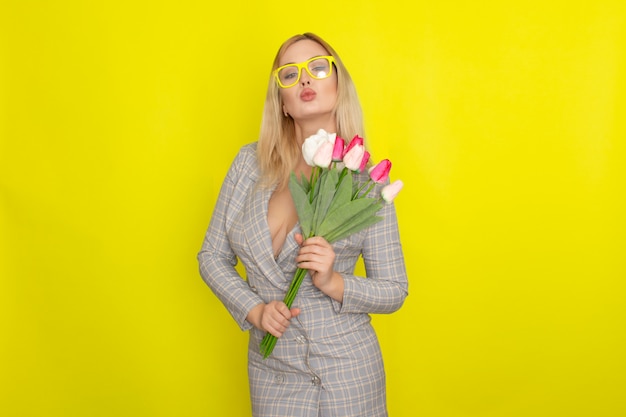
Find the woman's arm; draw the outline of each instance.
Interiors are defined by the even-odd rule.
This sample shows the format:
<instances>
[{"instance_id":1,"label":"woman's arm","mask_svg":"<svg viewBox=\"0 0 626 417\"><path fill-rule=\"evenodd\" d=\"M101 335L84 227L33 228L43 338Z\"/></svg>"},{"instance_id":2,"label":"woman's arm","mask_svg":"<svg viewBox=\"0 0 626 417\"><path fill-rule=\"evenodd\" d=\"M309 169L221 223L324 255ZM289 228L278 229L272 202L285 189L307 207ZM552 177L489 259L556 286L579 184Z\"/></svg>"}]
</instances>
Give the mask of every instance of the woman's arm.
<instances>
[{"instance_id":1,"label":"woman's arm","mask_svg":"<svg viewBox=\"0 0 626 417\"><path fill-rule=\"evenodd\" d=\"M343 299L341 303L334 301L335 310L339 313L372 313L377 314L394 312L402 306L408 293L408 282L404 258L399 233L396 212L393 204L385 204L378 214L384 219L368 228L362 251L367 278L342 273L343 281Z\"/></svg>"},{"instance_id":2,"label":"woman's arm","mask_svg":"<svg viewBox=\"0 0 626 417\"><path fill-rule=\"evenodd\" d=\"M247 282L240 276L235 268L237 258L230 245L227 233L229 222L237 213L237 207L242 205L237 201L245 190L239 179L246 177L245 167L249 165L250 158L254 158L254 151L245 147L237 156L231 166L223 183L200 251L197 256L201 277L225 306L242 330L249 330L253 325L246 320L249 313L255 306L263 303L262 299L252 291Z\"/></svg>"}]
</instances>

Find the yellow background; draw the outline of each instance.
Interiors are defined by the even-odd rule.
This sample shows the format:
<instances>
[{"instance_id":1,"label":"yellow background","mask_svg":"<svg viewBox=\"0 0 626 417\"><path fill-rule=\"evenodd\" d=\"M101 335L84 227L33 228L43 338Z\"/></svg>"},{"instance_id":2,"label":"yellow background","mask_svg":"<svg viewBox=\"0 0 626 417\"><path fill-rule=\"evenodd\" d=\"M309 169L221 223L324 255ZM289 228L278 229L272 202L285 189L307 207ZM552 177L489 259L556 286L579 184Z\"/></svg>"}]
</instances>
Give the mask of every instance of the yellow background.
<instances>
[{"instance_id":1,"label":"yellow background","mask_svg":"<svg viewBox=\"0 0 626 417\"><path fill-rule=\"evenodd\" d=\"M295 33L315 31L336 47L355 79L367 120L366 136L375 159L393 160L392 177L406 182L397 204L410 281L410 296L398 314L374 317L387 367L389 408L392 416L616 417L626 415L625 167L626 109L625 7L623 1L406 2L357 0L342 2L230 1L109 1L3 1L0 15L0 414L13 416L250 416L245 360L247 339L198 275L196 258L223 176L240 146L257 138L269 69L279 43Z\"/></svg>"}]
</instances>

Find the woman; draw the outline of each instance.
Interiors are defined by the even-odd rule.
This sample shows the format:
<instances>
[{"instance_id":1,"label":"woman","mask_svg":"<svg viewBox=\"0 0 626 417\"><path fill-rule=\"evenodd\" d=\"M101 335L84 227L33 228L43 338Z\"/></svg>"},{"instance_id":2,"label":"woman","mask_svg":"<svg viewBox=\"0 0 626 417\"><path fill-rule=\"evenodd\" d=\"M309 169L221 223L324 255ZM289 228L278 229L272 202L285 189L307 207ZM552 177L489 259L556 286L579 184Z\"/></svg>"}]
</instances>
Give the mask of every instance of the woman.
<instances>
[{"instance_id":1,"label":"woman","mask_svg":"<svg viewBox=\"0 0 626 417\"><path fill-rule=\"evenodd\" d=\"M259 141L242 147L225 179L201 250L198 255L201 275L243 330L250 330L248 366L253 415L282 417L305 416L386 416L385 374L378 341L370 322L369 313L391 313L401 307L407 294L407 277L393 204L386 205L379 213L383 220L364 230L331 245L319 236L304 240L298 231L296 210L287 185L290 172L310 176L311 168L303 159L301 147L304 140L321 129L349 138L364 134L361 110L352 80L333 48L316 35L308 33L290 38L280 48L273 64ZM309 270L291 310L281 301L298 266ZM280 338L271 356L264 360L259 351L260 343L266 331ZM368 279L354 276L355 263L363 256ZM234 268L238 257L246 268L247 281L243 280Z\"/></svg>"}]
</instances>

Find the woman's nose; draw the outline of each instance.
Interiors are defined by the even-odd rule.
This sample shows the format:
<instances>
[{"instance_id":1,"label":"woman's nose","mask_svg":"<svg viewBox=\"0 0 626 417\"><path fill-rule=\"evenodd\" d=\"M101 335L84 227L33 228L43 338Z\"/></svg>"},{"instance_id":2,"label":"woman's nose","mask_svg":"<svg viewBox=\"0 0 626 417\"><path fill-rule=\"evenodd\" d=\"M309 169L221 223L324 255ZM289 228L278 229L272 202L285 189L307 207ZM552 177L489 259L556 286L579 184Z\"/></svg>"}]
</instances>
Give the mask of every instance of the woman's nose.
<instances>
[{"instance_id":1,"label":"woman's nose","mask_svg":"<svg viewBox=\"0 0 626 417\"><path fill-rule=\"evenodd\" d=\"M307 70L304 68L302 68L301 71L300 80L300 84L303 86L309 84L310 84L311 77Z\"/></svg>"}]
</instances>

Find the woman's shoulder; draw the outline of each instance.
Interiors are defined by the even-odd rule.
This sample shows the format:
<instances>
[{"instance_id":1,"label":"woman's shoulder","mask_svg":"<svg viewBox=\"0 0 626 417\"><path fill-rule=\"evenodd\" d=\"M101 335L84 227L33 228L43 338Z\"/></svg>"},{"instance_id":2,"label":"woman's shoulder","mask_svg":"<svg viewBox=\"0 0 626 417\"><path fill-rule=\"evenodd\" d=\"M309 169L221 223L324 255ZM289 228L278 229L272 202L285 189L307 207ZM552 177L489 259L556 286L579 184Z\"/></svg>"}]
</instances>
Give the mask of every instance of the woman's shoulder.
<instances>
[{"instance_id":1,"label":"woman's shoulder","mask_svg":"<svg viewBox=\"0 0 626 417\"><path fill-rule=\"evenodd\" d=\"M256 149L257 149L257 142L251 142L240 147L240 148L232 164L231 170L241 173L242 172L247 172L250 176L254 177L258 177L258 165Z\"/></svg>"},{"instance_id":2,"label":"woman's shoulder","mask_svg":"<svg viewBox=\"0 0 626 417\"><path fill-rule=\"evenodd\" d=\"M240 149L240 152L249 152L256 153L257 146L258 142L256 141L242 145Z\"/></svg>"},{"instance_id":3,"label":"woman's shoulder","mask_svg":"<svg viewBox=\"0 0 626 417\"><path fill-rule=\"evenodd\" d=\"M249 160L255 160L256 162L257 154L256 156L257 148L257 142L251 142L241 146L237 154L236 159Z\"/></svg>"}]
</instances>

